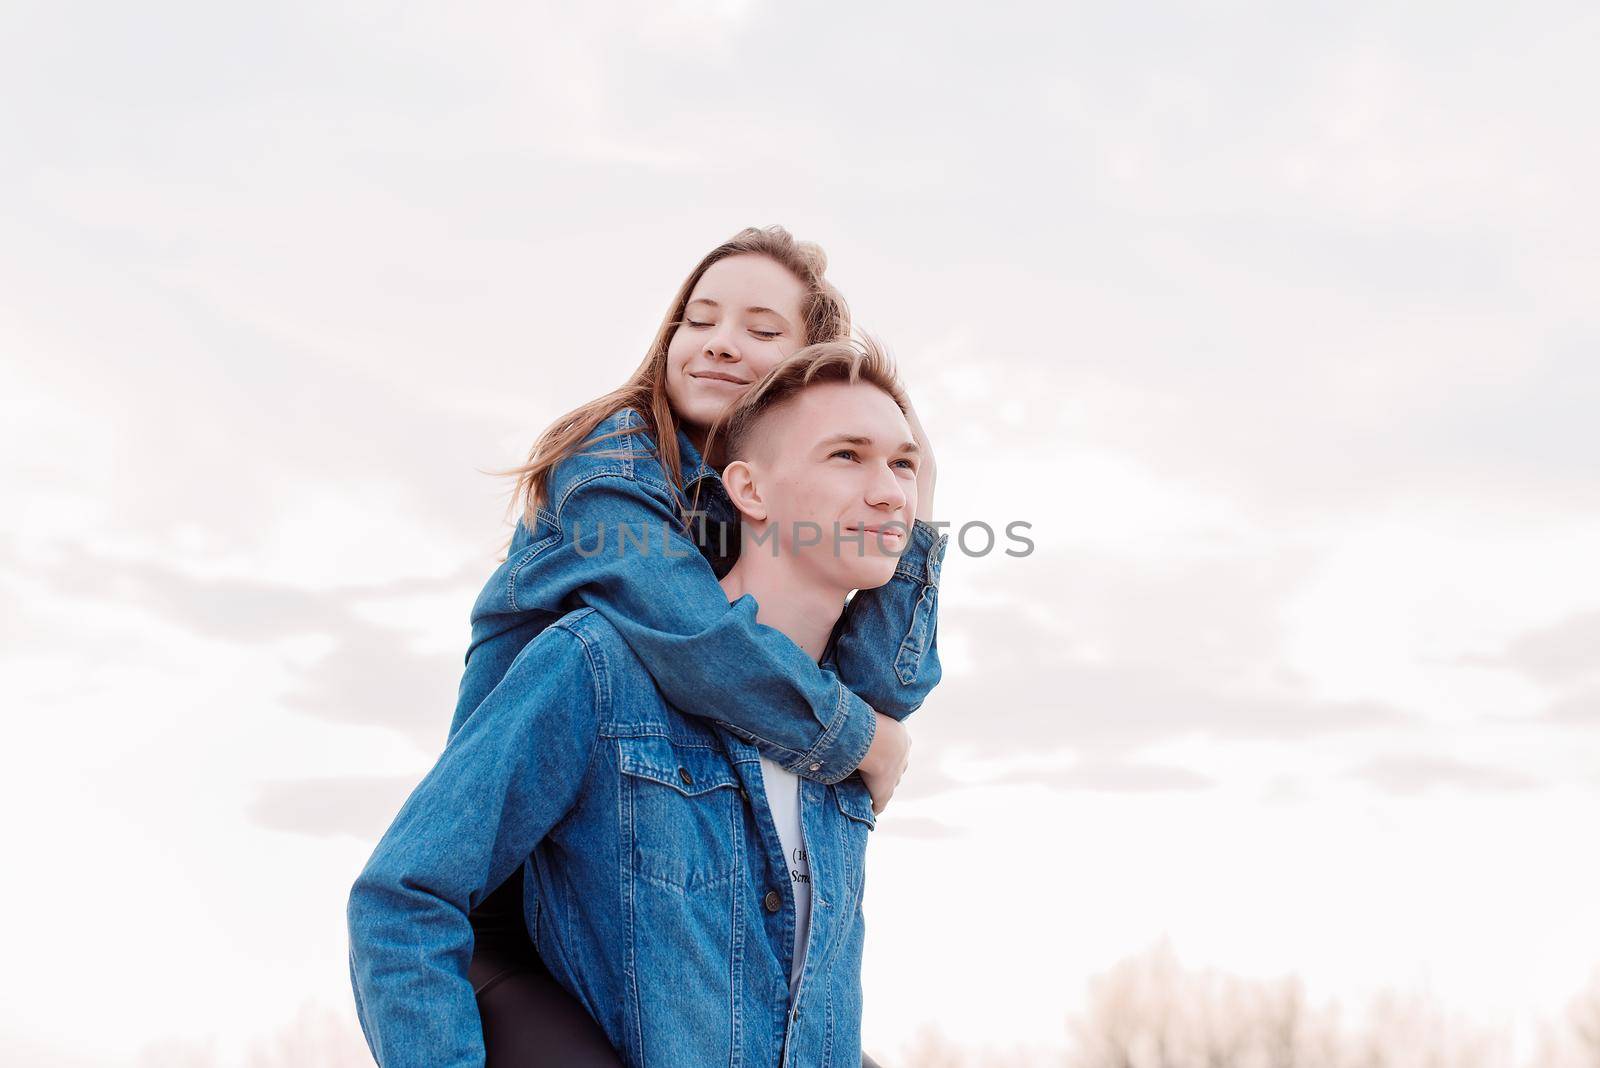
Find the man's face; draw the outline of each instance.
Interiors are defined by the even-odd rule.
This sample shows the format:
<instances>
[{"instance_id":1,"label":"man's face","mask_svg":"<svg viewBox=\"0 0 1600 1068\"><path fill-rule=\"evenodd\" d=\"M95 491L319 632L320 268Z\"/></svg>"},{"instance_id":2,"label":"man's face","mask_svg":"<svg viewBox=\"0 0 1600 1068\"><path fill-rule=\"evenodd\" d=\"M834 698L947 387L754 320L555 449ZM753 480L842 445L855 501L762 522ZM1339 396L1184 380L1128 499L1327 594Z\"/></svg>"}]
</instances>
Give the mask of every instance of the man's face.
<instances>
[{"instance_id":1,"label":"man's face","mask_svg":"<svg viewBox=\"0 0 1600 1068\"><path fill-rule=\"evenodd\" d=\"M919 458L909 425L895 401L878 387L863 383L823 383L809 387L763 420L750 462L771 524L775 522L779 551L813 577L841 589L872 589L889 581L907 542L917 503L916 471ZM773 552L768 542L747 551Z\"/></svg>"}]
</instances>

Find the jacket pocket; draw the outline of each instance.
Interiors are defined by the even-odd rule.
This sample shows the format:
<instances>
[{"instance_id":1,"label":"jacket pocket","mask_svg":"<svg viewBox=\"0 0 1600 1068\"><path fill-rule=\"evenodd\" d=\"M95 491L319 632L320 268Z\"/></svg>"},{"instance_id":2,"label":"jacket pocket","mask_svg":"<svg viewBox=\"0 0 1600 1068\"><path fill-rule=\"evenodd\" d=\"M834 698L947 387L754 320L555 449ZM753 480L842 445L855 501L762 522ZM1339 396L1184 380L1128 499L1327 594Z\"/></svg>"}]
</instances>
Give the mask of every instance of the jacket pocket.
<instances>
[{"instance_id":1,"label":"jacket pocket","mask_svg":"<svg viewBox=\"0 0 1600 1068\"><path fill-rule=\"evenodd\" d=\"M618 763L623 785L622 841L638 878L671 890L685 893L731 884L740 858L741 785L724 752L710 746L677 741L658 735L616 738Z\"/></svg>"},{"instance_id":2,"label":"jacket pocket","mask_svg":"<svg viewBox=\"0 0 1600 1068\"><path fill-rule=\"evenodd\" d=\"M842 818L837 819L839 852L845 880L846 908L840 915L847 917L852 916L860 910L864 885L866 853L870 835L876 824L870 792L858 776L852 775L830 787Z\"/></svg>"},{"instance_id":3,"label":"jacket pocket","mask_svg":"<svg viewBox=\"0 0 1600 1068\"><path fill-rule=\"evenodd\" d=\"M834 785L834 793L840 812L850 819L864 824L870 829L875 828L875 819L870 792L858 776L851 776Z\"/></svg>"}]
</instances>

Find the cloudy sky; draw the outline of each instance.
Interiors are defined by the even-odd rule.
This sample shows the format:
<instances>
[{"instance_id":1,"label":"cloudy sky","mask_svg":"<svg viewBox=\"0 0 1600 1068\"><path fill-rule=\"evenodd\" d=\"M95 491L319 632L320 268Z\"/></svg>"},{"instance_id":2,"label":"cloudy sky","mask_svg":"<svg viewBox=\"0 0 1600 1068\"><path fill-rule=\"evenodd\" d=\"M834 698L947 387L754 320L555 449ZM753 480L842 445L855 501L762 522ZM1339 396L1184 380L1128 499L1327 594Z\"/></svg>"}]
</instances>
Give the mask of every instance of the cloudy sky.
<instances>
[{"instance_id":1,"label":"cloudy sky","mask_svg":"<svg viewBox=\"0 0 1600 1068\"><path fill-rule=\"evenodd\" d=\"M442 744L475 596L506 538L504 485L480 472L515 461L550 418L620 382L637 362L676 285L702 253L741 226L777 222L824 245L859 319L894 349L939 456L944 519L1033 524L1034 554L948 557L939 638L946 680L914 718L914 770L874 836L865 1037L887 1055L930 1022L965 1043L1059 1046L1089 977L1166 936L1185 963L1259 976L1299 974L1314 996L1356 1004L1385 987L1423 992L1524 1044L1600 966L1600 563L1599 144L1592 135L1600 20L1587 5L1178 5L682 4L76 4L0 4L0 680L10 737L0 795L11 856L0 1059L38 1064L238 1063L252 1044L315 1011L350 1021L343 900L374 839Z\"/></svg>"}]
</instances>

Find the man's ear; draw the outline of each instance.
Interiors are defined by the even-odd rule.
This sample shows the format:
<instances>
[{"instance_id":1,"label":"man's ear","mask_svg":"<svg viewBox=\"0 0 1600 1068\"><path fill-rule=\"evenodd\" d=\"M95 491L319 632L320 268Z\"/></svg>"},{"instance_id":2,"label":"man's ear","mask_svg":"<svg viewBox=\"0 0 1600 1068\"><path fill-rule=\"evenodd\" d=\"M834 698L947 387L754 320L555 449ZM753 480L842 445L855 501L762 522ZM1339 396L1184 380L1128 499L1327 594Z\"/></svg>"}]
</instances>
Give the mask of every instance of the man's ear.
<instances>
[{"instance_id":1,"label":"man's ear","mask_svg":"<svg viewBox=\"0 0 1600 1068\"><path fill-rule=\"evenodd\" d=\"M736 509L746 518L758 522L766 520L768 511L756 481L755 471L747 461L737 460L728 464L722 475L725 490Z\"/></svg>"}]
</instances>

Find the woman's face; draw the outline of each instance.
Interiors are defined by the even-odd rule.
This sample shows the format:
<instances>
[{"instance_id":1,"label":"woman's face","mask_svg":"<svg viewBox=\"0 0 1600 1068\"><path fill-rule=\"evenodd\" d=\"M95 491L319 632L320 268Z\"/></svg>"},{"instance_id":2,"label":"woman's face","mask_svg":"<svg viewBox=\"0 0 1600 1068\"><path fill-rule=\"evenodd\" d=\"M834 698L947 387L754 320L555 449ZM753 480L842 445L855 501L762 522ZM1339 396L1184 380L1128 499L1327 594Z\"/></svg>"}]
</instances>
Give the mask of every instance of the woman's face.
<instances>
[{"instance_id":1,"label":"woman's face","mask_svg":"<svg viewBox=\"0 0 1600 1068\"><path fill-rule=\"evenodd\" d=\"M781 360L805 345L801 309L807 292L805 285L785 268L762 254L740 254L719 260L706 270L691 293L683 318L668 344L666 389L671 407L693 441L701 443L710 424Z\"/></svg>"}]
</instances>

